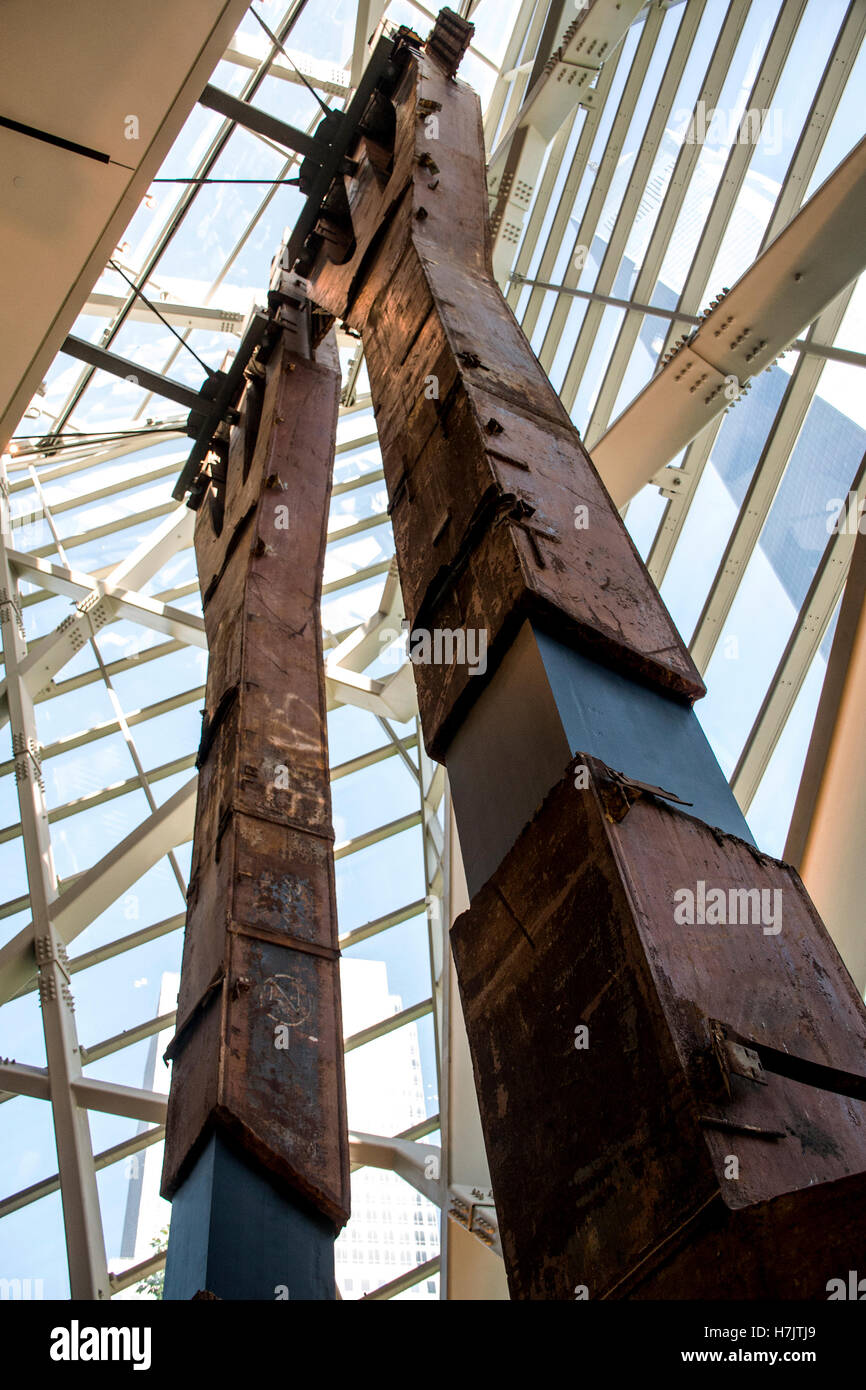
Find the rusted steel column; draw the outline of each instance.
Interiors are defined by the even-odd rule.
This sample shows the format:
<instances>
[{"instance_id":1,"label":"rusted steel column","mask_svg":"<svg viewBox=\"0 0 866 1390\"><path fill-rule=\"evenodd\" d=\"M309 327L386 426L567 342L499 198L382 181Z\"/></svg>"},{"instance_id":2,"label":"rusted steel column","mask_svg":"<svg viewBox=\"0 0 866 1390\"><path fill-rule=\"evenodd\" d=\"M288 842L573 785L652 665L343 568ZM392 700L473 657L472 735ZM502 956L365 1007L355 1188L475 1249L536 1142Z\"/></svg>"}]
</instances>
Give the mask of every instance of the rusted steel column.
<instances>
[{"instance_id":1,"label":"rusted steel column","mask_svg":"<svg viewBox=\"0 0 866 1390\"><path fill-rule=\"evenodd\" d=\"M291 1203L323 1219L329 1243L349 1216L349 1181L325 696L319 608L340 385L339 363L333 334L311 352L308 308L281 309L286 321L265 369L255 368L242 404L241 423L231 430L225 479L212 484L196 517L195 544L209 650L206 704L199 758L199 783L177 1030L169 1050L173 1062L162 1192L173 1199L190 1179L212 1139ZM257 1296L229 1289L231 1280L208 1290L224 1298ZM288 1297L312 1296L282 1278Z\"/></svg>"},{"instance_id":2,"label":"rusted steel column","mask_svg":"<svg viewBox=\"0 0 866 1390\"><path fill-rule=\"evenodd\" d=\"M362 332L380 436L406 611L423 655L414 666L425 742L448 767L472 903L452 935L512 1295L523 1298L826 1296L826 1280L844 1274L862 1248L866 1120L866 1013L796 874L759 854L690 707L704 691L699 675L571 423L492 279L480 107L470 88L454 80L461 21L441 17L427 45L405 31L398 37L390 83L380 90L352 173L333 191L300 265L318 303ZM734 913L704 910L714 889Z\"/></svg>"},{"instance_id":3,"label":"rusted steel column","mask_svg":"<svg viewBox=\"0 0 866 1390\"><path fill-rule=\"evenodd\" d=\"M586 724L607 728L610 706L623 703L638 761L631 774L655 782L667 766L667 744L679 743L680 795L717 824L748 837L748 829L689 707L705 690L693 663L562 405L492 277L480 105L473 91L452 76L448 42L461 22L452 17L426 44L403 30L395 42L391 79L371 102L370 131L351 152L357 168L332 195L297 267L311 279L315 302L362 333L381 444L405 608L414 633L446 657L416 664L416 683L426 746L449 767L470 891L484 883L575 749L588 746L611 762L621 741L593 746ZM497 747L467 750L467 728L476 723L500 730ZM506 794L490 775L490 764L521 769ZM554 725L549 738L532 747L545 703ZM494 817L471 801L483 779ZM474 715L508 685L495 714ZM537 687L526 710L518 707L529 686L529 665Z\"/></svg>"},{"instance_id":4,"label":"rusted steel column","mask_svg":"<svg viewBox=\"0 0 866 1390\"><path fill-rule=\"evenodd\" d=\"M486 632L488 671L496 667L524 619L535 616L551 631L653 687L690 701L705 692L699 675L555 391L512 315L492 275L480 105L475 94L405 33L395 52L393 144L385 161L381 138L352 151L359 170L345 181L349 224L320 222L324 245L309 270L316 302L362 332L389 494L404 601L413 628ZM466 663L425 665L417 690L426 743L434 757L441 756L481 684ZM356 247L348 260L337 266L326 257L343 253L347 243Z\"/></svg>"},{"instance_id":5,"label":"rusted steel column","mask_svg":"<svg viewBox=\"0 0 866 1390\"><path fill-rule=\"evenodd\" d=\"M451 934L480 1099L511 1292L515 1298L827 1298L829 1281L861 1263L866 1239L866 1024L862 1002L795 870L618 776L597 760L580 753Z\"/></svg>"}]
</instances>

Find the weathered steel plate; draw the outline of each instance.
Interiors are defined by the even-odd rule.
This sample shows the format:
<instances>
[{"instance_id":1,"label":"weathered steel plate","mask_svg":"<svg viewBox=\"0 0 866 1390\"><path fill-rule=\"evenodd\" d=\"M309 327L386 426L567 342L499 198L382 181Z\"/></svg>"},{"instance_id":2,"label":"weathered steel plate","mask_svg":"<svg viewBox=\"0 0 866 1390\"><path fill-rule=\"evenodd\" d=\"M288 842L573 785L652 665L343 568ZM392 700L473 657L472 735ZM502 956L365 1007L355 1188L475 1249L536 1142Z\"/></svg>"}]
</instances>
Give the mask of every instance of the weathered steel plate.
<instances>
[{"instance_id":1,"label":"weathered steel plate","mask_svg":"<svg viewBox=\"0 0 866 1390\"><path fill-rule=\"evenodd\" d=\"M825 1282L856 1265L866 1227L866 1103L767 1071L757 1082L721 1065L711 1026L720 1022L750 1039L796 1057L866 1077L866 1010L795 871L647 793L624 794L602 763L580 754L451 933L512 1297L571 1298L584 1286L590 1298L626 1296L707 1297L826 1297ZM691 891L697 919L702 883L735 904L737 922L682 921Z\"/></svg>"}]
</instances>

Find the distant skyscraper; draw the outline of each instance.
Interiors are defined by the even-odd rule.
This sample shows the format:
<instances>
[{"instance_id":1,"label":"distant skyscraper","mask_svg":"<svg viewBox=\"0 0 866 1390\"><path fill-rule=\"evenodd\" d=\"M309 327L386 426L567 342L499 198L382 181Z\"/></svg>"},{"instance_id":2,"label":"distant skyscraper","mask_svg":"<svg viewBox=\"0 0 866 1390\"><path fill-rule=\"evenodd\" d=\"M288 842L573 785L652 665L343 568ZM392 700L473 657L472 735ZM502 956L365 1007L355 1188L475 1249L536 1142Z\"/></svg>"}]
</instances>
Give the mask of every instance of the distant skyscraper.
<instances>
[{"instance_id":1,"label":"distant skyscraper","mask_svg":"<svg viewBox=\"0 0 866 1390\"><path fill-rule=\"evenodd\" d=\"M440 1210L393 1173L364 1167L352 1175L352 1219L336 1243L336 1272L342 1298L354 1300L438 1255ZM393 1135L426 1118L421 1060L416 1024L412 1023L346 1054L346 1073L350 1128L376 1134ZM390 993L385 962L344 958L341 965L344 1029L347 1037L402 1009L402 998ZM402 1296L416 1299L438 1298L438 1275L421 1281Z\"/></svg>"}]
</instances>

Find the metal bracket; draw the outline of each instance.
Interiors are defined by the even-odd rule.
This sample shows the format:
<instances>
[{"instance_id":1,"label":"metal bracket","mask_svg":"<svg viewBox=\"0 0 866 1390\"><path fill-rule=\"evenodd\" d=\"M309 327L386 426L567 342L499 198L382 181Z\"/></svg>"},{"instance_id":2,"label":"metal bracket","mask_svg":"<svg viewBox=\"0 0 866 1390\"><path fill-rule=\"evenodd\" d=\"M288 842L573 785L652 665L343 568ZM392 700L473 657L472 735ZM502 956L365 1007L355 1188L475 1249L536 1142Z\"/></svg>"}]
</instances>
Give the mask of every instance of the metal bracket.
<instances>
[{"instance_id":1,"label":"metal bracket","mask_svg":"<svg viewBox=\"0 0 866 1390\"><path fill-rule=\"evenodd\" d=\"M186 431L196 440L172 494L176 500L182 500L189 492L188 505L197 510L204 496L209 478L202 475L202 466L213 445L218 430L223 423L238 423L237 409L245 384L245 372L255 352L267 351L267 339L276 337L278 326L263 310L255 309L249 318L236 354L227 371L215 373L203 384L195 409L190 412Z\"/></svg>"},{"instance_id":2,"label":"metal bracket","mask_svg":"<svg viewBox=\"0 0 866 1390\"><path fill-rule=\"evenodd\" d=\"M787 1051L744 1036L730 1026L710 1019L711 1028L723 1041L730 1071L767 1085L764 1073L775 1074L824 1091L866 1101L866 1074L859 1074L797 1056ZM752 1074L757 1066L760 1074Z\"/></svg>"},{"instance_id":3,"label":"metal bracket","mask_svg":"<svg viewBox=\"0 0 866 1390\"><path fill-rule=\"evenodd\" d=\"M754 1082L764 1085L768 1084L758 1053L725 1037L724 1044L729 1072Z\"/></svg>"},{"instance_id":4,"label":"metal bracket","mask_svg":"<svg viewBox=\"0 0 866 1390\"><path fill-rule=\"evenodd\" d=\"M0 624L11 620L14 613L15 622L22 640L26 641L26 637L20 603L4 589L0 589Z\"/></svg>"},{"instance_id":5,"label":"metal bracket","mask_svg":"<svg viewBox=\"0 0 866 1390\"><path fill-rule=\"evenodd\" d=\"M627 777L621 772L608 768L606 782L599 782L599 791L607 819L613 823L617 823L624 819L633 805L643 796L658 798L683 806L690 806L694 804L684 800L674 793L658 786Z\"/></svg>"},{"instance_id":6,"label":"metal bracket","mask_svg":"<svg viewBox=\"0 0 866 1390\"><path fill-rule=\"evenodd\" d=\"M305 251L301 272L313 261L323 238L316 230L324 203L337 179L342 190L343 169L349 148L358 135L363 133L364 119L378 89L389 95L399 77L399 68L395 61L402 34L401 30L395 40L385 36L380 38L364 71L354 96L344 113L333 112L321 122L313 139L321 141L315 154L304 160L299 173L299 187L307 196L307 201L290 236L286 250L288 268L294 269Z\"/></svg>"},{"instance_id":7,"label":"metal bracket","mask_svg":"<svg viewBox=\"0 0 866 1390\"><path fill-rule=\"evenodd\" d=\"M452 1184L449 1193L448 1216L477 1238L483 1245L501 1255L502 1253L492 1189L483 1190L476 1187L470 1188ZM492 1213L492 1220L487 1216L484 1212Z\"/></svg>"},{"instance_id":8,"label":"metal bracket","mask_svg":"<svg viewBox=\"0 0 866 1390\"><path fill-rule=\"evenodd\" d=\"M88 620L93 634L97 631L113 617L105 595L96 589L75 604L77 611ZM66 623L74 622L74 614L64 621ZM84 638L80 644L84 645Z\"/></svg>"},{"instance_id":9,"label":"metal bracket","mask_svg":"<svg viewBox=\"0 0 866 1390\"><path fill-rule=\"evenodd\" d=\"M54 973L46 968L55 965L60 975L60 996L72 1013L76 1012L72 993L68 954L64 945L59 943L55 946L50 933L34 937L34 952L38 970L38 989L40 1006L58 999L57 983Z\"/></svg>"},{"instance_id":10,"label":"metal bracket","mask_svg":"<svg viewBox=\"0 0 866 1390\"><path fill-rule=\"evenodd\" d=\"M32 777L44 795L45 786L41 770L41 762L38 756L39 745L34 738L25 738L24 733L12 733L12 747L16 785L26 781Z\"/></svg>"}]
</instances>

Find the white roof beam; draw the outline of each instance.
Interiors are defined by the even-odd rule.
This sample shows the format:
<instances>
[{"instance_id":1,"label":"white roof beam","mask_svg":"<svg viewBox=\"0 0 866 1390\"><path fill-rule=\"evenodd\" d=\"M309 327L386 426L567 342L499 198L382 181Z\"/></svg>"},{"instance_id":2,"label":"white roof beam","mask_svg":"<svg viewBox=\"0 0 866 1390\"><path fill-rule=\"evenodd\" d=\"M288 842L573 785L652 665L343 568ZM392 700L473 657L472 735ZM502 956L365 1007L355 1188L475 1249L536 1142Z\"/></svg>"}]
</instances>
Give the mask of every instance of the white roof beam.
<instances>
[{"instance_id":1,"label":"white roof beam","mask_svg":"<svg viewBox=\"0 0 866 1390\"><path fill-rule=\"evenodd\" d=\"M369 43L380 23L387 7L387 0L358 0L351 64L348 85L353 89L358 86L369 56Z\"/></svg>"},{"instance_id":2,"label":"white roof beam","mask_svg":"<svg viewBox=\"0 0 866 1390\"><path fill-rule=\"evenodd\" d=\"M596 87L597 99L585 114L577 144L546 239L537 274L538 279L545 280L552 274L563 242L570 233L570 221L575 202L595 140L598 127L621 57L620 47L603 68ZM530 216L530 221L518 255L516 270L525 275L532 264L556 182L558 164L564 155L570 132L568 126L564 126L555 139ZM521 325L528 338L532 336L545 301L545 291L533 288L521 319ZM510 306L516 311L522 286L513 280L506 293Z\"/></svg>"},{"instance_id":3,"label":"white roof beam","mask_svg":"<svg viewBox=\"0 0 866 1390\"><path fill-rule=\"evenodd\" d=\"M240 312L210 306L180 303L159 300L157 306L162 317L174 326L190 330L201 329L240 336L246 316ZM101 318L114 318L127 303L127 297L92 291L81 310L81 314ZM137 298L132 308L127 311L125 318L155 324L160 321L152 310Z\"/></svg>"},{"instance_id":4,"label":"white roof beam","mask_svg":"<svg viewBox=\"0 0 866 1390\"><path fill-rule=\"evenodd\" d=\"M278 53L268 68L268 75L301 86L304 77L319 91L331 95L345 97L350 89L349 77L345 69L298 51L286 48L294 66ZM255 72L266 61L271 50L271 44L264 36L236 33L223 54L223 60Z\"/></svg>"},{"instance_id":5,"label":"white roof beam","mask_svg":"<svg viewBox=\"0 0 866 1390\"><path fill-rule=\"evenodd\" d=\"M27 552L9 551L9 557L13 567L23 578L55 593L68 595L77 599L87 597L95 592L110 599L117 607L117 615L204 649L207 645L202 618L122 586L116 586L105 580L92 581L91 576L38 558Z\"/></svg>"},{"instance_id":6,"label":"white roof beam","mask_svg":"<svg viewBox=\"0 0 866 1390\"><path fill-rule=\"evenodd\" d=\"M67 945L158 861L165 853L191 838L198 777L193 777L92 867L77 877L72 885L51 904L51 922ZM32 924L24 928L0 949L0 1002L4 1002L25 989L35 972Z\"/></svg>"},{"instance_id":7,"label":"white roof beam","mask_svg":"<svg viewBox=\"0 0 866 1390\"><path fill-rule=\"evenodd\" d=\"M489 148L501 121L503 109L508 96L509 80L505 74L513 69L524 46L533 14L536 8L536 0L521 0L521 4L510 33L501 66L483 116L486 147Z\"/></svg>"},{"instance_id":8,"label":"white roof beam","mask_svg":"<svg viewBox=\"0 0 866 1390\"><path fill-rule=\"evenodd\" d=\"M674 104L704 9L702 0L690 4L683 14L665 68L652 110L641 136L629 179L592 289L599 294L611 294L633 225L646 190L659 147L672 114ZM600 302L591 302L583 318L560 393L567 407L576 396L601 324L604 308Z\"/></svg>"},{"instance_id":9,"label":"white roof beam","mask_svg":"<svg viewBox=\"0 0 866 1390\"><path fill-rule=\"evenodd\" d=\"M591 91L601 69L643 7L643 0L597 0L588 10L582 11L566 30L561 45L546 64L544 72L528 94L517 117L491 157L488 169L488 185L491 198L494 274L505 280L549 143L581 102L592 102Z\"/></svg>"},{"instance_id":10,"label":"white roof beam","mask_svg":"<svg viewBox=\"0 0 866 1390\"><path fill-rule=\"evenodd\" d=\"M767 366L860 274L866 260L862 228L866 221L866 139L855 148L726 296L708 311L701 326L593 447L593 459L616 505L622 507L728 405L725 388L732 378L740 388Z\"/></svg>"},{"instance_id":11,"label":"white roof beam","mask_svg":"<svg viewBox=\"0 0 866 1390\"><path fill-rule=\"evenodd\" d=\"M698 312L705 300L717 287L710 285L709 278L720 251L754 156L755 133L753 123L755 112L763 122L763 113L770 108L806 8L807 0L788 0L780 9L748 95L746 108L736 138L731 138L727 160L707 215L676 307L689 312ZM700 145L706 136L700 132L710 112L695 112L694 127L689 133ZM669 328L662 355L673 346L677 336L675 321Z\"/></svg>"}]
</instances>

